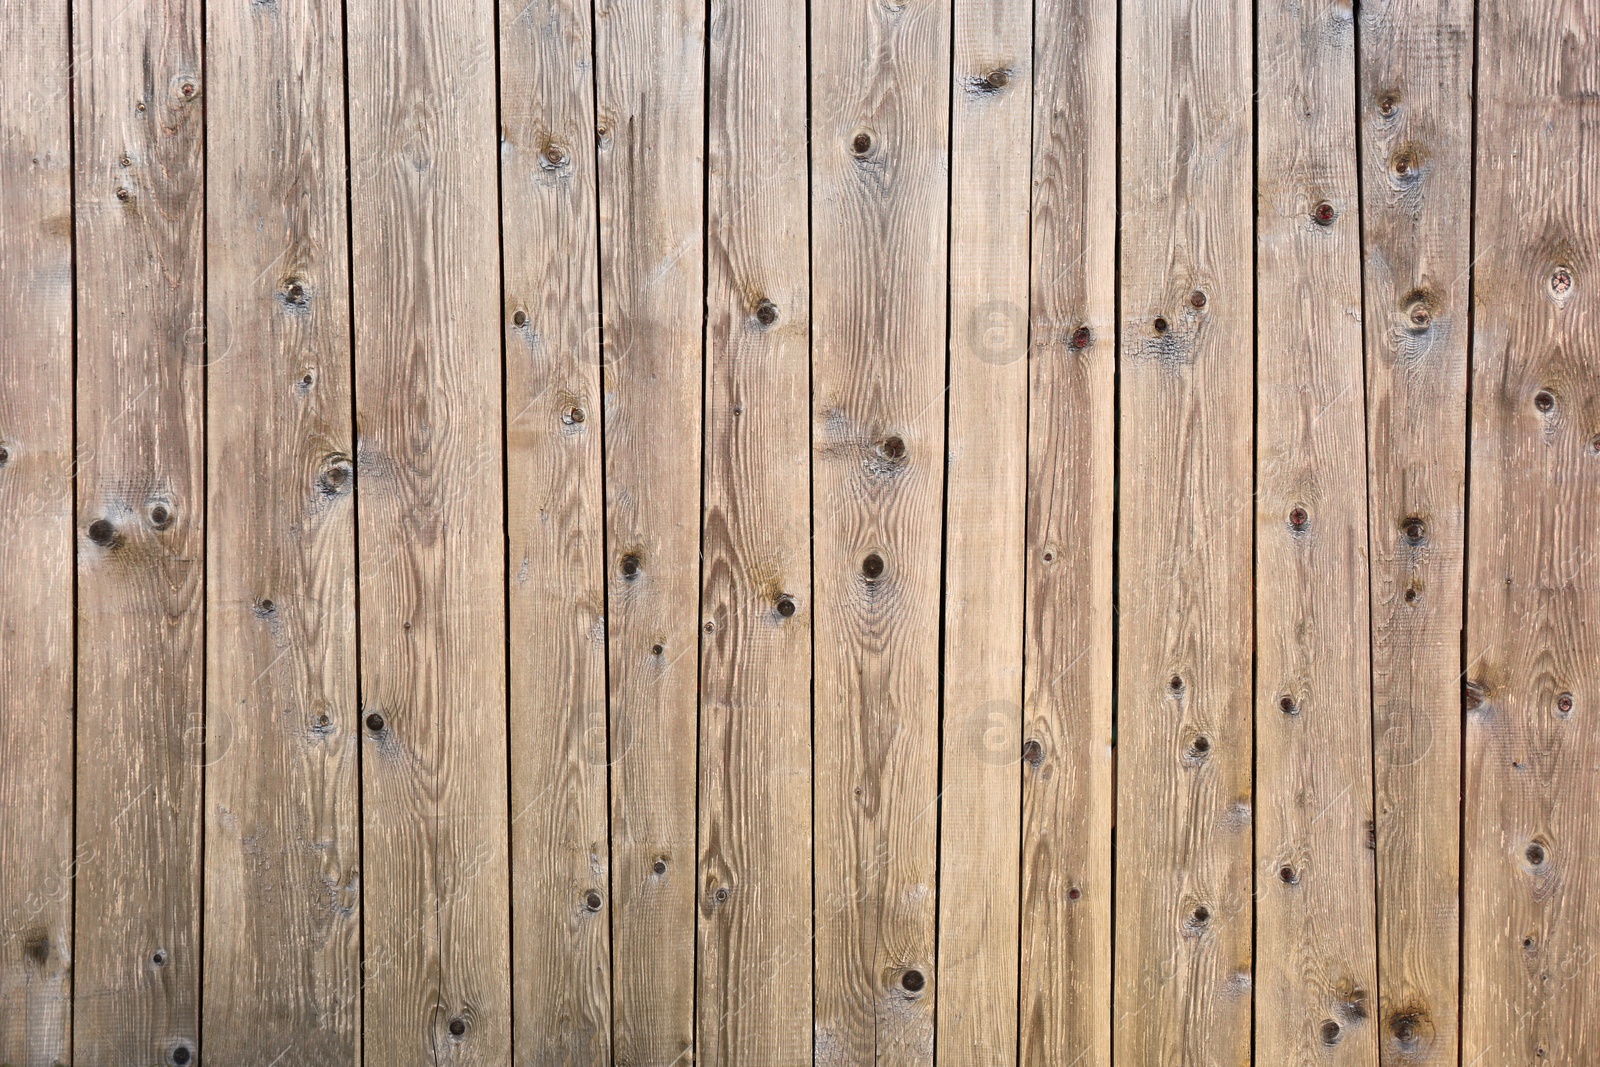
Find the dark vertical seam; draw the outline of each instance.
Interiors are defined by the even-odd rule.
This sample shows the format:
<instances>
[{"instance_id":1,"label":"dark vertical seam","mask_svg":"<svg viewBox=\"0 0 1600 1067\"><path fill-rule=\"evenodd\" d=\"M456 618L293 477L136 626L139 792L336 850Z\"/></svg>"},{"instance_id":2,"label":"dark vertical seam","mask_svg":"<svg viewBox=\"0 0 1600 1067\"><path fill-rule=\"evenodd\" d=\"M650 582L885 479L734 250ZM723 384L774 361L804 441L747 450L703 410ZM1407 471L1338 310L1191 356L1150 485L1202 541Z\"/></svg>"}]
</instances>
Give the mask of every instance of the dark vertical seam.
<instances>
[{"instance_id":1,"label":"dark vertical seam","mask_svg":"<svg viewBox=\"0 0 1600 1067\"><path fill-rule=\"evenodd\" d=\"M704 0L702 34L702 135L701 300L700 435L699 506L697 513L699 539L695 601L697 612L704 606L705 578L705 518L707 466L706 416L711 368L709 354L709 270L711 105L710 101L713 0ZM692 941L691 1038L690 1063L697 1062L700 1048L699 1015L700 991L700 918L699 895L701 883L700 793L703 686L707 640L716 640L716 634L706 635L696 619L695 753L693 790L694 810L694 874L690 921ZM725 1023L730 1015L724 1011L720 1021Z\"/></svg>"},{"instance_id":2,"label":"dark vertical seam","mask_svg":"<svg viewBox=\"0 0 1600 1067\"><path fill-rule=\"evenodd\" d=\"M1111 726L1111 817L1108 829L1109 853L1109 881L1108 1024L1108 1055L1115 1064L1117 980L1117 886L1118 874L1117 826L1119 782L1120 778L1117 748L1119 737L1120 634L1121 432L1122 237L1123 27L1123 4L1117 4L1115 17L1114 100L1114 213L1111 345L1113 388L1112 455L1111 633L1111 675L1109 691ZM1087 195L1091 180L1086 167L1083 181L1086 193L1080 235L1087 255L1087 225L1091 209ZM1083 288L1085 299L1085 322L1088 318L1089 280L1086 273ZM1083 110L1087 113L1088 78L1084 78Z\"/></svg>"},{"instance_id":3,"label":"dark vertical seam","mask_svg":"<svg viewBox=\"0 0 1600 1067\"><path fill-rule=\"evenodd\" d=\"M72 649L72 704L71 749L72 773L69 875L67 880L69 960L74 964L69 976L67 1047L63 1051L68 1062L76 1062L77 940L78 927L76 914L79 837L78 828L78 729L81 716L79 703L80 649L80 567L77 529L81 504L81 482L79 408L79 295L77 210L78 206L77 161L77 82L75 2L64 3L66 19L67 133L69 169L69 214L71 229L69 268L71 279L70 321L70 349L72 454L69 463L72 496L68 546L72 563L72 616L70 626Z\"/></svg>"},{"instance_id":4,"label":"dark vertical seam","mask_svg":"<svg viewBox=\"0 0 1600 1067\"><path fill-rule=\"evenodd\" d=\"M1257 716L1259 693L1259 613L1258 520L1260 448L1259 438L1260 260L1260 110L1257 102L1260 91L1260 0L1252 0L1252 32L1251 141L1252 180L1250 189L1251 253L1251 339L1252 359L1251 396L1251 482L1249 535L1251 576L1249 610L1251 622L1251 667L1248 680L1251 696L1248 707L1251 742L1251 797L1249 886L1251 963L1249 1049L1250 1063L1256 1062L1258 984L1255 979L1259 935L1256 887L1259 819L1255 809L1259 766Z\"/></svg>"},{"instance_id":5,"label":"dark vertical seam","mask_svg":"<svg viewBox=\"0 0 1600 1067\"><path fill-rule=\"evenodd\" d=\"M209 517L209 434L210 424L209 393L210 365L209 310L208 113L207 92L200 92L200 204L201 208L200 263L200 311L202 328L200 462L201 497L199 502L201 571L200 624L200 687L199 698L202 744L198 789L200 804L195 858L198 862L195 949L197 961L194 1051L191 1058L199 1062L204 1052L205 935L206 899L205 870L206 842L206 802L209 773L206 755L211 743L208 733L210 721L208 700L210 635L209 628ZM200 0L199 37L199 82L204 87L209 73L206 0Z\"/></svg>"},{"instance_id":6,"label":"dark vertical seam","mask_svg":"<svg viewBox=\"0 0 1600 1067\"><path fill-rule=\"evenodd\" d=\"M366 928L365 924L366 874L364 799L365 795L363 721L364 717L360 593L361 588L360 543L361 453L357 398L357 379L353 201L353 163L351 152L349 33L348 0L341 3L341 44L344 136L346 253L347 265L346 295L350 433L353 456L352 527L351 547L354 570L352 634L355 660L356 715L352 729L356 738L357 804L358 894L357 1046L360 1063L364 1063L365 1051Z\"/></svg>"},{"instance_id":7,"label":"dark vertical seam","mask_svg":"<svg viewBox=\"0 0 1600 1067\"><path fill-rule=\"evenodd\" d=\"M1016 997L1013 1065L1022 1064L1024 946L1023 942L1026 862L1027 792L1027 764L1020 759L1021 745L1028 732L1028 571L1031 557L1029 516L1031 505L1032 327L1035 143L1038 55L1036 44L1037 26L1037 0L1029 4L1028 65L1028 199L1024 306L1023 397L1023 517L1021 545L1023 559L1021 589L1019 702L1018 706L1017 767L1018 815L1016 865Z\"/></svg>"},{"instance_id":8,"label":"dark vertical seam","mask_svg":"<svg viewBox=\"0 0 1600 1067\"><path fill-rule=\"evenodd\" d=\"M937 712L933 940L932 1039L933 1061L937 1062L940 1000L938 987L942 978L940 951L942 900L940 885L943 868L944 756L947 665L946 647L948 606L950 465L949 460L952 316L950 286L951 281L953 221L953 168L957 163L953 158L955 116L956 0L951 0L948 48L946 158L951 163L946 168L946 223L944 367L945 372L943 437L939 455L941 476L941 540L938 611L937 678L936 698Z\"/></svg>"},{"instance_id":9,"label":"dark vertical seam","mask_svg":"<svg viewBox=\"0 0 1600 1067\"><path fill-rule=\"evenodd\" d=\"M807 294L808 441L807 458L808 480L808 569L810 645L809 707L810 733L811 846L811 1025L809 1029L813 1063L815 1059L816 1007L816 955L817 937L816 914L816 641L815 465L814 270L814 206L812 140L813 110L812 81L812 17L811 0L805 0L805 68L806 124L805 128L807 195Z\"/></svg>"},{"instance_id":10,"label":"dark vertical seam","mask_svg":"<svg viewBox=\"0 0 1600 1067\"><path fill-rule=\"evenodd\" d=\"M499 328L501 365L500 369L503 568L503 602L502 633L505 734L506 810L507 963L508 1045L510 1064L517 1063L516 936L515 909L516 861L514 822L514 771L512 723L512 635L509 452L509 407L507 402L508 350L506 331L506 300L504 156L500 149L505 139L503 114L502 25L498 2L494 9L495 97L495 125L494 129L497 224L496 228L499 280L500 284L497 324Z\"/></svg>"},{"instance_id":11,"label":"dark vertical seam","mask_svg":"<svg viewBox=\"0 0 1600 1067\"><path fill-rule=\"evenodd\" d=\"M1373 939L1373 973L1377 997L1382 1000L1382 898L1379 875L1379 853L1377 847L1377 807L1378 803L1377 760L1375 650L1376 621L1373 604L1371 551L1373 547L1371 473L1367 465L1372 453L1370 391L1370 352L1367 340L1367 302L1364 157L1363 149L1361 31L1360 11L1358 5L1354 11L1353 44L1354 85L1353 96L1356 196L1356 232L1361 332L1364 448L1363 455L1367 558L1365 581L1368 623L1368 660L1367 664L1369 699L1368 714L1369 738L1368 767L1371 791L1371 829L1368 841L1372 849ZM1371 1039L1375 1045L1376 1063L1381 1061L1381 1031L1375 1027Z\"/></svg>"},{"instance_id":12,"label":"dark vertical seam","mask_svg":"<svg viewBox=\"0 0 1600 1067\"><path fill-rule=\"evenodd\" d=\"M1468 140L1469 206L1466 326L1467 330L1464 417L1463 495L1461 517L1462 542L1461 575L1460 680L1457 717L1458 744L1457 939L1457 974L1456 1049L1458 1066L1464 1056L1466 866L1467 752L1465 692L1466 675L1470 667L1468 573L1470 561L1470 515L1471 511L1473 382L1475 347L1474 322L1477 185L1477 139L1479 112L1478 88L1479 78L1481 8L1474 2L1472 61Z\"/></svg>"}]
</instances>

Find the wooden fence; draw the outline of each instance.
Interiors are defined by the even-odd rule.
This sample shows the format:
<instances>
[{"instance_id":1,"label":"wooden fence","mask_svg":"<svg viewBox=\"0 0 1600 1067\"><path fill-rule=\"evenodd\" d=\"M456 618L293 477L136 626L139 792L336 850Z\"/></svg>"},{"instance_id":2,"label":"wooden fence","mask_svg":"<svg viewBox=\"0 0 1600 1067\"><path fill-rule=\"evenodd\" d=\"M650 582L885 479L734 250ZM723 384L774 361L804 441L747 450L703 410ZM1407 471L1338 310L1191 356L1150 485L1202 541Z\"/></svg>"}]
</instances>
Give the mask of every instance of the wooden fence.
<instances>
[{"instance_id":1,"label":"wooden fence","mask_svg":"<svg viewBox=\"0 0 1600 1067\"><path fill-rule=\"evenodd\" d=\"M222 0L218 0L3 0L0 37L0 1063L13 1067L541 1065L1351 1065L1484 1067L1600 1064L1600 31L1600 3L1575 0L947 0Z\"/></svg>"}]
</instances>

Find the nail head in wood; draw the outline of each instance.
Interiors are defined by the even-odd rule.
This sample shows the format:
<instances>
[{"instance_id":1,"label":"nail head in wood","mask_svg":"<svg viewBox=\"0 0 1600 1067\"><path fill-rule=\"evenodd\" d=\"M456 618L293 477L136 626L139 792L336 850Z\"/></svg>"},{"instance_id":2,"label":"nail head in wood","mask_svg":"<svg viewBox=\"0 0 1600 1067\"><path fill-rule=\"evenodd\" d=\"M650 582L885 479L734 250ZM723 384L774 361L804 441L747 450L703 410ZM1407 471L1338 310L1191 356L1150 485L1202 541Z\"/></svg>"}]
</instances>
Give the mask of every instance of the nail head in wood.
<instances>
[{"instance_id":1,"label":"nail head in wood","mask_svg":"<svg viewBox=\"0 0 1600 1067\"><path fill-rule=\"evenodd\" d=\"M925 988L925 977L921 971L916 969L907 969L901 977L901 987L909 993L916 994Z\"/></svg>"},{"instance_id":2,"label":"nail head in wood","mask_svg":"<svg viewBox=\"0 0 1600 1067\"><path fill-rule=\"evenodd\" d=\"M885 565L881 555L875 552L867 555L863 560L861 566L862 575L870 581L878 579L884 573Z\"/></svg>"},{"instance_id":3,"label":"nail head in wood","mask_svg":"<svg viewBox=\"0 0 1600 1067\"><path fill-rule=\"evenodd\" d=\"M791 595L787 594L781 594L776 601L776 609L779 615L785 618L793 617L797 610L797 603Z\"/></svg>"},{"instance_id":4,"label":"nail head in wood","mask_svg":"<svg viewBox=\"0 0 1600 1067\"><path fill-rule=\"evenodd\" d=\"M778 322L779 314L777 306L770 299L762 299L756 309L756 318L761 325L769 327Z\"/></svg>"},{"instance_id":5,"label":"nail head in wood","mask_svg":"<svg viewBox=\"0 0 1600 1067\"><path fill-rule=\"evenodd\" d=\"M366 726L372 733L378 733L384 730L386 723L384 716L380 713L374 712L366 716L365 721Z\"/></svg>"},{"instance_id":6,"label":"nail head in wood","mask_svg":"<svg viewBox=\"0 0 1600 1067\"><path fill-rule=\"evenodd\" d=\"M87 535L94 544L104 547L112 547L119 537L114 526L108 519L103 518L92 521L87 530Z\"/></svg>"}]
</instances>

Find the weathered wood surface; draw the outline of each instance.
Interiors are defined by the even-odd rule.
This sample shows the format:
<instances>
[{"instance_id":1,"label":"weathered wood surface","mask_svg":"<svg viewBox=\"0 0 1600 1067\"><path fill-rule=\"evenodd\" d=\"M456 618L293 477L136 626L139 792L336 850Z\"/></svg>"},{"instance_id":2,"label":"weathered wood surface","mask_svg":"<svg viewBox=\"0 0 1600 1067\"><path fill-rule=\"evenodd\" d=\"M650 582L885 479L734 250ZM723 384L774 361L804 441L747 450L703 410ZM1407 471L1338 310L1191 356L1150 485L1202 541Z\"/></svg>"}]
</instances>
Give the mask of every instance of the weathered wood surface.
<instances>
[{"instance_id":1,"label":"weathered wood surface","mask_svg":"<svg viewBox=\"0 0 1600 1067\"><path fill-rule=\"evenodd\" d=\"M707 150L705 449L701 616L711 628L703 640L700 675L697 1061L704 1064L808 1063L812 1055L811 696L810 333L805 54L791 43L804 38L806 5L798 0L719 0L710 6Z\"/></svg>"},{"instance_id":2,"label":"weathered wood surface","mask_svg":"<svg viewBox=\"0 0 1600 1067\"><path fill-rule=\"evenodd\" d=\"M349 0L14 0L0 15L0 1067L78 1063L736 1065L1273 1063L1472 1067L1595 1060L1596 826L1596 376L1591 288L1600 21L1559 0L1039 0Z\"/></svg>"},{"instance_id":3,"label":"weathered wood surface","mask_svg":"<svg viewBox=\"0 0 1600 1067\"><path fill-rule=\"evenodd\" d=\"M1600 1028L1593 1009L1600 1000L1600 870L1597 708L1600 694L1600 356L1594 335L1600 227L1592 204L1600 183L1600 12L1545 1L1481 11L1476 126L1477 159L1470 490L1463 913L1462 1060L1485 1067L1530 1063L1585 1063L1600 1060Z\"/></svg>"},{"instance_id":4,"label":"weathered wood surface","mask_svg":"<svg viewBox=\"0 0 1600 1067\"><path fill-rule=\"evenodd\" d=\"M1255 1057L1263 1063L1377 1065L1374 858L1367 831L1372 818L1371 719L1360 237L1355 124L1356 28L1349 5L1339 0L1272 2L1258 6L1258 113L1256 549L1256 780Z\"/></svg>"},{"instance_id":5,"label":"weathered wood surface","mask_svg":"<svg viewBox=\"0 0 1600 1067\"><path fill-rule=\"evenodd\" d=\"M344 138L344 80L340 10L319 0L281 0L273 5L213 5L208 9L207 306L210 345L207 363L207 601L204 1017L207 1055L221 1062L269 1062L276 1054L330 1065L360 1063L360 831L358 810L353 445Z\"/></svg>"},{"instance_id":6,"label":"weathered wood surface","mask_svg":"<svg viewBox=\"0 0 1600 1067\"><path fill-rule=\"evenodd\" d=\"M358 535L362 830L362 1045L365 1062L388 1064L505 1064L511 1055L507 743L503 438L494 7L486 0L362 0L348 5L350 165Z\"/></svg>"},{"instance_id":7,"label":"weathered wood surface","mask_svg":"<svg viewBox=\"0 0 1600 1067\"><path fill-rule=\"evenodd\" d=\"M1460 785L1466 397L1470 215L1473 5L1469 0L1380 0L1360 6L1358 110L1367 390L1374 800L1379 986L1377 1013L1382 1063L1440 1067L1458 1062Z\"/></svg>"},{"instance_id":8,"label":"weathered wood surface","mask_svg":"<svg viewBox=\"0 0 1600 1067\"><path fill-rule=\"evenodd\" d=\"M71 1061L74 737L73 694L73 209L68 27L62 0L25 0L0 7L0 159L0 639L5 650L0 682L0 900L0 1063L32 1065Z\"/></svg>"},{"instance_id":9,"label":"weathered wood surface","mask_svg":"<svg viewBox=\"0 0 1600 1067\"><path fill-rule=\"evenodd\" d=\"M1119 636L1114 1045L1117 1063L1246 1063L1251 1046L1253 883L1252 828L1252 352L1253 346L1252 5L1236 0L1214 0L1183 9L1155 0L1124 0L1122 45L1118 632Z\"/></svg>"},{"instance_id":10,"label":"weathered wood surface","mask_svg":"<svg viewBox=\"0 0 1600 1067\"><path fill-rule=\"evenodd\" d=\"M815 0L811 5L812 400L815 627L815 1060L820 1064L929 1064L934 1055L939 778L941 559L946 410L946 288L952 70L950 9L931 3L865 6L842 0Z\"/></svg>"}]
</instances>

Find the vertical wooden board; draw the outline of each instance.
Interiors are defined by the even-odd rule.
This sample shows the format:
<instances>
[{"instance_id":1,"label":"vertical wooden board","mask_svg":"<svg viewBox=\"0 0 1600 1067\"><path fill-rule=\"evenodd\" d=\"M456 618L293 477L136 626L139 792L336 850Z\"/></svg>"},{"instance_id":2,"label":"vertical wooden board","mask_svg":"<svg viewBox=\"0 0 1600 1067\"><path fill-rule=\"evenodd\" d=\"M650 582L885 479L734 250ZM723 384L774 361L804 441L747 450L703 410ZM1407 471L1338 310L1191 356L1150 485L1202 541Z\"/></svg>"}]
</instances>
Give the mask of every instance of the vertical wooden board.
<instances>
[{"instance_id":1,"label":"vertical wooden board","mask_svg":"<svg viewBox=\"0 0 1600 1067\"><path fill-rule=\"evenodd\" d=\"M512 842L515 1062L605 1065L610 1063L610 942L607 910L590 908L588 894L608 891L609 852L607 803L603 509L601 456L592 11L588 0L503 0L499 7L501 43L501 223L504 243L508 517L510 574Z\"/></svg>"},{"instance_id":2,"label":"vertical wooden board","mask_svg":"<svg viewBox=\"0 0 1600 1067\"><path fill-rule=\"evenodd\" d=\"M1355 24L1349 0L1273 0L1258 7L1258 300L1256 560L1256 939L1255 1058L1268 1063L1373 1065L1377 1064L1374 869L1368 836L1372 804L1365 413L1355 107Z\"/></svg>"},{"instance_id":3,"label":"vertical wooden board","mask_svg":"<svg viewBox=\"0 0 1600 1067\"><path fill-rule=\"evenodd\" d=\"M810 9L813 257L813 475L815 619L815 1058L822 1065L932 1063L934 1035L941 529L943 495L951 13L949 5L929 0L870 6L839 0L813 0Z\"/></svg>"},{"instance_id":4,"label":"vertical wooden board","mask_svg":"<svg viewBox=\"0 0 1600 1067\"><path fill-rule=\"evenodd\" d=\"M1481 7L1477 102L1476 271L1473 300L1466 816L1464 829L1463 1062L1483 1066L1600 1062L1600 1031L1593 1012L1600 995L1600 857L1595 712L1600 703L1600 569L1600 349L1594 338L1599 313L1600 231L1592 206L1600 181L1600 77L1593 59L1600 50L1600 10L1551 1Z\"/></svg>"},{"instance_id":5,"label":"vertical wooden board","mask_svg":"<svg viewBox=\"0 0 1600 1067\"><path fill-rule=\"evenodd\" d=\"M277 1056L331 1065L359 1062L360 852L358 818L354 530L342 14L329 0L279 0L270 4L212 4L208 10L207 211L208 440L206 857L203 1010L207 1053L219 1062L270 1062Z\"/></svg>"},{"instance_id":6,"label":"vertical wooden board","mask_svg":"<svg viewBox=\"0 0 1600 1067\"><path fill-rule=\"evenodd\" d=\"M65 0L25 0L0 7L0 55L6 74L0 81L0 634L4 634L5 666L0 679L0 821L0 1062L27 1067L70 1061L73 829L72 337L73 286L68 6Z\"/></svg>"},{"instance_id":7,"label":"vertical wooden board","mask_svg":"<svg viewBox=\"0 0 1600 1067\"><path fill-rule=\"evenodd\" d=\"M1359 16L1359 115L1367 375L1375 804L1380 987L1377 1018L1382 1063L1433 1066L1457 1063L1458 1026L1458 889L1463 513L1470 186L1470 93L1473 4L1468 0L1372 0L1361 5Z\"/></svg>"},{"instance_id":8,"label":"vertical wooden board","mask_svg":"<svg viewBox=\"0 0 1600 1067\"><path fill-rule=\"evenodd\" d=\"M1252 6L1239 0L1207 0L1180 7L1153 0L1125 0L1122 7L1120 509L1118 736L1114 1045L1118 1063L1244 1063L1249 1059L1252 973L1252 346Z\"/></svg>"},{"instance_id":9,"label":"vertical wooden board","mask_svg":"<svg viewBox=\"0 0 1600 1067\"><path fill-rule=\"evenodd\" d=\"M1021 1061L1033 1067L1109 1064L1111 1056L1112 940L1112 685L1116 371L1115 275L1117 190L1117 106L1117 9L1098 0L1050 0L1035 6L1031 240L1031 331L1027 505L1020 1030Z\"/></svg>"},{"instance_id":10,"label":"vertical wooden board","mask_svg":"<svg viewBox=\"0 0 1600 1067\"><path fill-rule=\"evenodd\" d=\"M510 1058L503 486L494 7L488 0L360 0L347 8L357 425L359 613L364 875L363 1047L367 1063L505 1064Z\"/></svg>"},{"instance_id":11,"label":"vertical wooden board","mask_svg":"<svg viewBox=\"0 0 1600 1067\"><path fill-rule=\"evenodd\" d=\"M805 3L801 0L715 0L710 9L705 460L701 613L714 627L702 646L699 840L698 1063L720 1065L803 1064L812 1061L811 904L811 631L809 387L810 351L806 112Z\"/></svg>"},{"instance_id":12,"label":"vertical wooden board","mask_svg":"<svg viewBox=\"0 0 1600 1067\"><path fill-rule=\"evenodd\" d=\"M643 1065L694 1059L697 697L704 285L705 8L689 0L601 0L596 12L597 101L606 494L612 847L613 1039L617 1062Z\"/></svg>"},{"instance_id":13,"label":"vertical wooden board","mask_svg":"<svg viewBox=\"0 0 1600 1067\"><path fill-rule=\"evenodd\" d=\"M77 297L77 693L82 736L77 765L73 1060L193 1063L199 1056L201 768L207 746L202 702L204 575L204 378L210 351L204 320L203 232L204 182L200 4L192 0L76 0L73 8Z\"/></svg>"},{"instance_id":14,"label":"vertical wooden board","mask_svg":"<svg viewBox=\"0 0 1600 1067\"><path fill-rule=\"evenodd\" d=\"M1021 786L1020 773L1028 401L1029 159L1032 66L1032 3L1015 0L959 0L954 4L951 139L947 494L945 532L943 716L939 891L937 1048L940 1063L992 1067L1016 1061L1017 1048Z\"/></svg>"}]
</instances>

